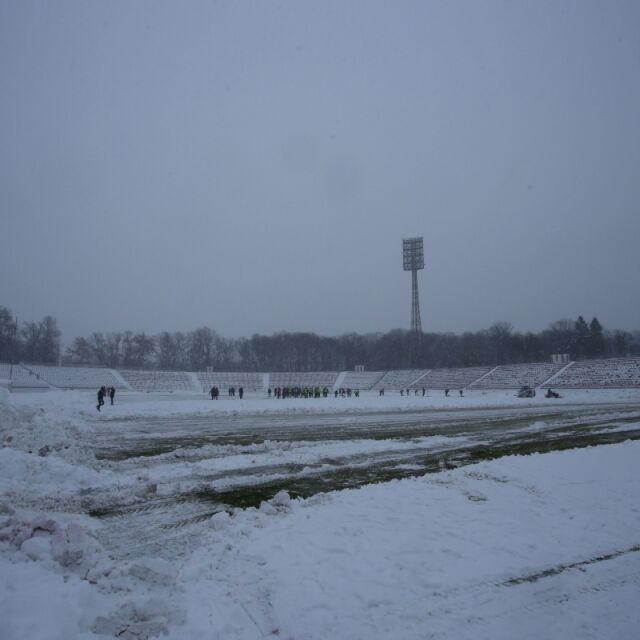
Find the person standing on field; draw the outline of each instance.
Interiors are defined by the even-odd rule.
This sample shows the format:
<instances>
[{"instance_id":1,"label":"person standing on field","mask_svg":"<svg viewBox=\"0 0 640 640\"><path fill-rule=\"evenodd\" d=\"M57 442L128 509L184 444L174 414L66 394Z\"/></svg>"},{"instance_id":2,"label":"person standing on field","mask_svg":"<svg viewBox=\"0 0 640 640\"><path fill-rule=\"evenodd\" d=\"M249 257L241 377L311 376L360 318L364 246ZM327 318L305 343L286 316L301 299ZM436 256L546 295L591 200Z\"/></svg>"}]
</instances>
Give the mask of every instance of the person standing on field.
<instances>
[{"instance_id":1,"label":"person standing on field","mask_svg":"<svg viewBox=\"0 0 640 640\"><path fill-rule=\"evenodd\" d=\"M109 394L111 406L112 405L114 404L115 388L113 385L110 389Z\"/></svg>"},{"instance_id":2,"label":"person standing on field","mask_svg":"<svg viewBox=\"0 0 640 640\"><path fill-rule=\"evenodd\" d=\"M98 402L97 407L96 407L99 412L101 407L102 406L104 405L104 398L106 390L104 386L101 386L98 391L97 394L97 398Z\"/></svg>"}]
</instances>

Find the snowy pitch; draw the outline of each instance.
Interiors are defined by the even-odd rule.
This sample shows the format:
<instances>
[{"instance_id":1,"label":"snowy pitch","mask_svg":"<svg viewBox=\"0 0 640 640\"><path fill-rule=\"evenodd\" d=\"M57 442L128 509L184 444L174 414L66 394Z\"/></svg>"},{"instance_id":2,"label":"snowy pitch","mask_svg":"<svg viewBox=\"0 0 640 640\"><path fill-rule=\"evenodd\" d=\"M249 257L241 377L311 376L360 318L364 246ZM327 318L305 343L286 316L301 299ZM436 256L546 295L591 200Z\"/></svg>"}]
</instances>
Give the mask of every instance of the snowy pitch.
<instances>
[{"instance_id":1,"label":"snowy pitch","mask_svg":"<svg viewBox=\"0 0 640 640\"><path fill-rule=\"evenodd\" d=\"M562 638L637 638L640 621L640 395L637 391L568 392L560 401L516 399L508 392L485 392L463 398L364 395L357 399L278 401L259 397L214 402L192 397L123 394L97 415L91 393L10 394L0 392L0 638L16 640L168 637L175 640L285 638L289 639ZM507 455L538 450L550 452Z\"/></svg>"}]
</instances>

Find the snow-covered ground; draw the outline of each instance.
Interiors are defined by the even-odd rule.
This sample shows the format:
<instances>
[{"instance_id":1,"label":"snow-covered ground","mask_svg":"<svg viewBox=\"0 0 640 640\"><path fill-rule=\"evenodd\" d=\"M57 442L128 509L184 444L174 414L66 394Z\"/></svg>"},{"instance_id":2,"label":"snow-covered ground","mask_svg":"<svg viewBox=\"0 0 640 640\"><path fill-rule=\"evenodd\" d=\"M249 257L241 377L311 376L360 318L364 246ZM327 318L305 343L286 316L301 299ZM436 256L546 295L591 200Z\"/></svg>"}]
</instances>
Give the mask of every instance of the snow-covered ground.
<instances>
[{"instance_id":1,"label":"snow-covered ground","mask_svg":"<svg viewBox=\"0 0 640 640\"><path fill-rule=\"evenodd\" d=\"M256 396L215 402L190 395L121 394L98 415L93 394L81 392L11 394L0 391L0 638L10 640L166 637L173 639L480 638L637 638L640 624L640 441L636 440L640 426L639 391L567 391L560 400L514 398L513 392L466 392L464 398L430 392L427 397L363 394L360 398L280 401ZM561 438L564 446L586 430L614 444L481 461L424 475L433 459L461 461L460 450ZM242 509L230 501L258 488L275 487L275 497ZM276 490L279 484L306 488L298 494ZM335 485L359 488L330 491Z\"/></svg>"},{"instance_id":2,"label":"snow-covered ground","mask_svg":"<svg viewBox=\"0 0 640 640\"><path fill-rule=\"evenodd\" d=\"M640 389L628 389L608 390L597 389L593 390L562 390L562 398L548 400L540 390L535 398L525 399L518 398L513 390L465 390L462 398L454 389L447 398L442 391L428 391L425 397L419 395L400 396L398 391L387 391L384 396L379 396L377 391L363 391L359 397L344 398L331 395L327 398L316 399L290 398L285 400L267 397L264 393L246 394L243 400L222 395L218 401L212 401L206 394L182 393L142 393L120 392L116 395L114 406L108 404L102 409L102 419L120 419L154 415L172 416L220 413L290 413L311 414L333 412L350 413L364 411L420 410L425 408L437 410L470 408L558 406L606 403L640 403ZM17 406L46 408L49 415L56 414L78 418L95 417L96 396L94 392L78 391L18 392L11 395L12 403Z\"/></svg>"}]
</instances>

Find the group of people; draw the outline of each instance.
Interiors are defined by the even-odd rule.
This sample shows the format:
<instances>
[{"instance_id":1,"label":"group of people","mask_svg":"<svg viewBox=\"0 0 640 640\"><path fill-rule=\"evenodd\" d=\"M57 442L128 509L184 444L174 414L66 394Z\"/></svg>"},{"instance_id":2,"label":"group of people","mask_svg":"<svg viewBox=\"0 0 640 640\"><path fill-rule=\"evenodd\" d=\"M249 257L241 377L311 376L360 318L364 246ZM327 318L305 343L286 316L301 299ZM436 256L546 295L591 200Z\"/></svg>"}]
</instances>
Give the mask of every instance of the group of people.
<instances>
[{"instance_id":1,"label":"group of people","mask_svg":"<svg viewBox=\"0 0 640 640\"><path fill-rule=\"evenodd\" d=\"M294 386L279 386L274 388L269 387L267 391L269 398L273 397L278 399L293 398L327 398L330 392L328 387ZM333 391L334 397L359 397L360 393L360 389L340 388ZM219 396L220 392L218 387L214 386L209 391L212 400L217 400ZM421 393L423 397L426 395L426 388L418 389L416 388L413 395L417 396ZM400 395L409 397L411 393L410 389L400 389ZM228 394L231 397L235 397L235 387L229 387ZM243 387L238 388L238 394L241 400L243 397ZM379 396L384 396L386 390L383 388L379 389ZM444 389L445 396L449 397L450 389ZM461 388L459 392L460 397L463 397L463 391Z\"/></svg>"},{"instance_id":2,"label":"group of people","mask_svg":"<svg viewBox=\"0 0 640 640\"><path fill-rule=\"evenodd\" d=\"M107 388L107 387L103 385L99 389L97 393L97 397L98 403L96 407L99 412L105 403L104 399L107 394L109 396L111 405L115 404L114 403L115 391L115 387L112 386Z\"/></svg>"},{"instance_id":3,"label":"group of people","mask_svg":"<svg viewBox=\"0 0 640 640\"><path fill-rule=\"evenodd\" d=\"M338 396L343 397L353 397L351 396L359 397L360 390L356 389L352 390L351 388L340 388L334 391L334 395L337 399Z\"/></svg>"},{"instance_id":4,"label":"group of people","mask_svg":"<svg viewBox=\"0 0 640 640\"><path fill-rule=\"evenodd\" d=\"M317 386L313 387L309 386L280 386L273 388L269 387L267 391L269 398L273 397L278 399L293 398L327 398L330 393L328 386L321 387ZM334 397L359 397L360 392L358 389L344 388L333 390ZM217 400L220 395L220 389L216 386L212 386L209 393L212 400ZM228 387L228 393L229 397L236 397L236 389L233 387ZM244 393L243 386L237 389L237 396L242 400Z\"/></svg>"},{"instance_id":5,"label":"group of people","mask_svg":"<svg viewBox=\"0 0 640 640\"><path fill-rule=\"evenodd\" d=\"M322 397L326 398L329 394L329 390L326 386L321 389L319 386L314 387L306 386L287 386L279 387L279 386L273 389L268 388L268 397L274 397L278 399L282 399L291 397L296 398L318 398Z\"/></svg>"},{"instance_id":6,"label":"group of people","mask_svg":"<svg viewBox=\"0 0 640 640\"><path fill-rule=\"evenodd\" d=\"M212 386L209 392L212 400L217 400L220 394L220 389L216 386ZM236 393L235 387L228 387L228 393L229 397L235 397ZM244 394L244 390L243 387L238 387L238 395L241 400Z\"/></svg>"},{"instance_id":7,"label":"group of people","mask_svg":"<svg viewBox=\"0 0 640 640\"><path fill-rule=\"evenodd\" d=\"M400 395L403 396L405 395L408 396L410 395L410 389L406 389L406 392L404 389L400 389ZM426 389L422 387L421 391L421 395L424 397L426 393ZM415 396L419 395L419 389L416 388L414 391ZM384 389L380 389L379 394L380 395L384 395Z\"/></svg>"},{"instance_id":8,"label":"group of people","mask_svg":"<svg viewBox=\"0 0 640 640\"><path fill-rule=\"evenodd\" d=\"M278 399L293 398L327 398L330 393L328 386L321 387L317 386L313 387L309 386L282 386L284 387L268 388L268 397L274 397ZM340 388L333 391L334 397L359 397L359 389Z\"/></svg>"},{"instance_id":9,"label":"group of people","mask_svg":"<svg viewBox=\"0 0 640 640\"><path fill-rule=\"evenodd\" d=\"M423 398L426 394L426 388L417 389L417 388L413 390L415 396L421 395ZM399 391L401 396L407 396L407 397L411 395L411 389L400 389ZM379 388L379 396L384 396L385 392L385 388ZM445 396L449 398L450 389L444 389ZM464 397L463 394L463 389L460 389L459 392L460 397Z\"/></svg>"},{"instance_id":10,"label":"group of people","mask_svg":"<svg viewBox=\"0 0 640 640\"><path fill-rule=\"evenodd\" d=\"M426 393L426 388L423 388L420 390L417 387L414 391L414 396L418 396L421 390L421 396L425 397ZM410 389L405 390L400 388L400 396L410 396ZM451 390L447 388L448 389L444 389L444 393L446 397L450 397L449 396ZM384 389L379 389L379 395L382 396L384 395ZM463 389L460 389L459 392L460 397L464 397L463 394Z\"/></svg>"},{"instance_id":11,"label":"group of people","mask_svg":"<svg viewBox=\"0 0 640 640\"><path fill-rule=\"evenodd\" d=\"M318 398L322 397L326 398L329 394L329 390L326 386L321 389L319 386L311 387L287 386L285 387L268 388L268 397L285 398ZM97 393L98 403L96 407L99 412L105 403L104 397L108 395L112 406L114 404L115 390L115 386L107 387L103 385L99 389ZM334 397L359 397L359 389L341 388L334 390ZM209 392L212 400L218 400L220 393L220 389L216 386L212 386ZM550 398L559 398L561 395L548 389L545 397ZM235 387L228 387L228 393L229 397L235 397L236 393ZM238 398L242 399L244 394L244 387L238 387ZM400 389L400 396L410 396L410 390ZM384 396L384 387L379 390L379 396ZM445 396L449 397L450 389L444 389ZM421 395L425 397L426 389L421 388ZM414 395L419 395L419 389L414 389ZM459 396L463 398L463 390L459 389Z\"/></svg>"}]
</instances>

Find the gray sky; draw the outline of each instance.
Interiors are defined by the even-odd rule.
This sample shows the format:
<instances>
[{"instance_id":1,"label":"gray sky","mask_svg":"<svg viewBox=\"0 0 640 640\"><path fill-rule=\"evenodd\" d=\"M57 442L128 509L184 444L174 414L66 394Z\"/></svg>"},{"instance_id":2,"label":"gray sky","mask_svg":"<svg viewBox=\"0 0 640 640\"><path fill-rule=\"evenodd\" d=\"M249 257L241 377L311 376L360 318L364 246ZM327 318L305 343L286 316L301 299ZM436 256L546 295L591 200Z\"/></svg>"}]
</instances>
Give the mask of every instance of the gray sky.
<instances>
[{"instance_id":1,"label":"gray sky","mask_svg":"<svg viewBox=\"0 0 640 640\"><path fill-rule=\"evenodd\" d=\"M137 2L0 0L0 302L28 321L50 314L58 318L66 340L97 330L189 330L206 324L226 336L305 330L327 335L410 327L410 274L402 271L401 238L424 235L426 268L419 276L424 331L472 331L506 320L520 330L540 330L558 318L597 315L606 328L640 329L640 2L626 2L463 2L326 2Z\"/></svg>"}]
</instances>

